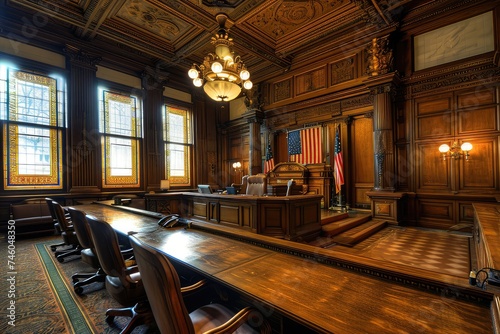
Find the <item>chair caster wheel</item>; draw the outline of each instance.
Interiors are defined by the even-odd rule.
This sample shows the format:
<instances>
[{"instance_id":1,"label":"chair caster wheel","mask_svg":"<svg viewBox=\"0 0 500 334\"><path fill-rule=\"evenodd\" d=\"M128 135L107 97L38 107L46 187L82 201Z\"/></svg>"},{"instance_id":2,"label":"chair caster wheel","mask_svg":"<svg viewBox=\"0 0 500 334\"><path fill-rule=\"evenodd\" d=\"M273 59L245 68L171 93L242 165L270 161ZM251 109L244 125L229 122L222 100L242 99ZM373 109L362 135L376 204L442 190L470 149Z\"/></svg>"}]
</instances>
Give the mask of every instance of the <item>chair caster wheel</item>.
<instances>
[{"instance_id":1,"label":"chair caster wheel","mask_svg":"<svg viewBox=\"0 0 500 334\"><path fill-rule=\"evenodd\" d=\"M82 295L83 293L83 288L81 287L75 287L74 290L77 295Z\"/></svg>"},{"instance_id":2,"label":"chair caster wheel","mask_svg":"<svg viewBox=\"0 0 500 334\"><path fill-rule=\"evenodd\" d=\"M62 257L57 257L58 262L63 263L64 262L64 258Z\"/></svg>"}]
</instances>

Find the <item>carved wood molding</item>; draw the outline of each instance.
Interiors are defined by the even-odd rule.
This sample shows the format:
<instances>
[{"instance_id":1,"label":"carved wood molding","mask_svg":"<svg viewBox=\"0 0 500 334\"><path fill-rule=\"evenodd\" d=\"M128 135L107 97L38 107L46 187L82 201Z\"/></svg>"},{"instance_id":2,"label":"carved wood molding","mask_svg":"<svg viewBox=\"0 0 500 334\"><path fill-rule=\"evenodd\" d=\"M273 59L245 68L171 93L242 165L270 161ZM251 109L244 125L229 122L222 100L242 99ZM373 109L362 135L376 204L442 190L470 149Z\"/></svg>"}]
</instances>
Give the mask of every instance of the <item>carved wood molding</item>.
<instances>
[{"instance_id":1,"label":"carved wood molding","mask_svg":"<svg viewBox=\"0 0 500 334\"><path fill-rule=\"evenodd\" d=\"M477 81L483 84L496 83L500 80L500 68L496 67L492 62L485 63L481 61L478 67L472 68L464 68L461 66L457 66L456 70L449 72L447 71L438 76L435 76L442 71L437 71L426 76L422 76L419 81L413 80L406 85L405 98L409 99L428 94L431 93L452 91L477 85Z\"/></svg>"}]
</instances>

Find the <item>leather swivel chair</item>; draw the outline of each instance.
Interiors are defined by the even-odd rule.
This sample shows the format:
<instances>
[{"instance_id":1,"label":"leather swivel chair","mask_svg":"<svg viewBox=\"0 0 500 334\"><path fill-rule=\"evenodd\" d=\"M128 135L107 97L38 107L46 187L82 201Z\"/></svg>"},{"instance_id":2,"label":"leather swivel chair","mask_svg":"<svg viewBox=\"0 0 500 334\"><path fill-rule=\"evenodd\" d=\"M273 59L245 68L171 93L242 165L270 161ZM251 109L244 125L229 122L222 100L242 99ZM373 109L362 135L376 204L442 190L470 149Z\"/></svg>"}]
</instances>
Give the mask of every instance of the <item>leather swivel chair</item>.
<instances>
[{"instance_id":1,"label":"leather swivel chair","mask_svg":"<svg viewBox=\"0 0 500 334\"><path fill-rule=\"evenodd\" d=\"M57 221L57 225L61 231L61 236L63 240L65 245L72 246L68 249L60 250L55 250L55 255L58 261L62 263L68 257L75 255L80 255L81 249L77 236L70 219L65 213L64 209L57 201L52 201L52 206Z\"/></svg>"},{"instance_id":2,"label":"leather swivel chair","mask_svg":"<svg viewBox=\"0 0 500 334\"><path fill-rule=\"evenodd\" d=\"M267 193L267 180L265 176L263 175L250 175L247 179L247 186L246 193L247 195L251 195L262 196Z\"/></svg>"},{"instance_id":3,"label":"leather swivel chair","mask_svg":"<svg viewBox=\"0 0 500 334\"><path fill-rule=\"evenodd\" d=\"M83 286L96 282L105 282L106 275L102 269L97 256L92 238L90 232L90 228L87 221L85 212L76 209L69 206L68 211L80 245L82 249L80 254L81 256L81 260L98 270L92 273L76 273L72 275L73 287L75 292L80 296L83 292Z\"/></svg>"},{"instance_id":4,"label":"leather swivel chair","mask_svg":"<svg viewBox=\"0 0 500 334\"><path fill-rule=\"evenodd\" d=\"M221 304L214 303L202 306L188 313L183 296L186 288L181 288L180 279L174 267L167 257L148 245L144 244L134 236L130 236L130 240L141 275L157 326L162 334L195 334L208 332L213 333L270 333L270 327L265 320L259 331L250 326L247 322L257 311L249 307L244 308L236 313Z\"/></svg>"},{"instance_id":5,"label":"leather swivel chair","mask_svg":"<svg viewBox=\"0 0 500 334\"><path fill-rule=\"evenodd\" d=\"M53 199L46 197L45 200L47 204L50 214L52 218L55 232L55 234L60 235L62 231L61 230L58 223L52 203ZM58 247L66 245L64 241L58 244L51 244L50 249L54 252L56 251Z\"/></svg>"},{"instance_id":6,"label":"leather swivel chair","mask_svg":"<svg viewBox=\"0 0 500 334\"><path fill-rule=\"evenodd\" d=\"M129 333L136 327L140 325L149 323L153 321L153 316L150 309L139 270L137 265L127 266L118 240L118 236L110 224L91 215L86 214L86 217L94 244L95 250L102 268L106 275L105 285L108 292L116 301L126 307L122 308L114 308L106 310L106 321L110 326L114 326L114 318L117 316L123 316L131 318L127 325L121 331L122 334Z\"/></svg>"},{"instance_id":7,"label":"leather swivel chair","mask_svg":"<svg viewBox=\"0 0 500 334\"><path fill-rule=\"evenodd\" d=\"M242 178L242 183L240 184L236 183L232 183L231 186L235 188L238 194L246 194L247 184L247 180L249 175L244 175Z\"/></svg>"}]
</instances>

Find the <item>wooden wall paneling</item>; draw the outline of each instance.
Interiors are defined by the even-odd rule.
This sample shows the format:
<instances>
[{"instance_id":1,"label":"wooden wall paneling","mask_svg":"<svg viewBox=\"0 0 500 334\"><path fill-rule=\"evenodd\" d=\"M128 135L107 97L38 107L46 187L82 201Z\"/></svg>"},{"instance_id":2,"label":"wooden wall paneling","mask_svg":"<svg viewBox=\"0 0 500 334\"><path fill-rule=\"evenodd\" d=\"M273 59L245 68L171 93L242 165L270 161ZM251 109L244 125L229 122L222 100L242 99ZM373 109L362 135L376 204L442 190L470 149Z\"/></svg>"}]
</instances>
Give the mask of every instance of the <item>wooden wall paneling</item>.
<instances>
[{"instance_id":1,"label":"wooden wall paneling","mask_svg":"<svg viewBox=\"0 0 500 334\"><path fill-rule=\"evenodd\" d=\"M144 112L143 117L144 130L143 137L144 148L142 153L141 166L146 191L156 191L160 189L160 181L166 177L165 172L165 149L163 143L163 124L162 120L163 108L163 85L152 78L148 76L147 79L143 77L143 82L145 95L143 103Z\"/></svg>"},{"instance_id":2,"label":"wooden wall paneling","mask_svg":"<svg viewBox=\"0 0 500 334\"><path fill-rule=\"evenodd\" d=\"M360 66L358 59L360 58L358 54L353 55L338 61L331 63L329 69L330 69L329 74L330 79L329 86L332 86L355 79L361 71L359 70Z\"/></svg>"},{"instance_id":3,"label":"wooden wall paneling","mask_svg":"<svg viewBox=\"0 0 500 334\"><path fill-rule=\"evenodd\" d=\"M458 166L460 167L459 190L464 191L475 191L484 192L489 191L491 192L499 189L499 182L498 180L499 172L498 143L499 137L494 137L492 138L487 138L475 139L473 138L466 140L472 143L473 148L470 152L469 160L467 160L463 157L456 161Z\"/></svg>"},{"instance_id":4,"label":"wooden wall paneling","mask_svg":"<svg viewBox=\"0 0 500 334\"><path fill-rule=\"evenodd\" d=\"M437 136L450 136L454 134L453 129L452 106L452 94L443 94L445 95L422 98L415 100L415 136L416 140L423 139L433 138Z\"/></svg>"},{"instance_id":5,"label":"wooden wall paneling","mask_svg":"<svg viewBox=\"0 0 500 334\"><path fill-rule=\"evenodd\" d=\"M413 174L414 169L415 165L415 159L410 159L409 145L406 143L396 143L396 151L397 159L396 163L397 183L396 188L399 190L409 190L409 184L410 178Z\"/></svg>"},{"instance_id":6,"label":"wooden wall paneling","mask_svg":"<svg viewBox=\"0 0 500 334\"><path fill-rule=\"evenodd\" d=\"M295 94L296 96L314 91L320 89L326 88L327 82L327 72L326 65L322 66L322 67L309 71L300 74L295 77Z\"/></svg>"},{"instance_id":7,"label":"wooden wall paneling","mask_svg":"<svg viewBox=\"0 0 500 334\"><path fill-rule=\"evenodd\" d=\"M468 134L466 135L475 134L479 134L485 132L498 131L497 125L498 121L498 113L495 107L491 106L493 107L488 107L471 110L461 111L458 114L458 135Z\"/></svg>"},{"instance_id":8,"label":"wooden wall paneling","mask_svg":"<svg viewBox=\"0 0 500 334\"><path fill-rule=\"evenodd\" d=\"M241 151L243 147L243 138L240 136L235 137L229 138L229 143L230 141L229 147L230 153L230 157L234 160L242 159L242 151Z\"/></svg>"},{"instance_id":9,"label":"wooden wall paneling","mask_svg":"<svg viewBox=\"0 0 500 334\"><path fill-rule=\"evenodd\" d=\"M480 106L491 105L496 102L496 91L495 87L485 87L481 86L475 89L464 91L460 91L456 93L456 100L458 109L471 108Z\"/></svg>"},{"instance_id":10,"label":"wooden wall paneling","mask_svg":"<svg viewBox=\"0 0 500 334\"><path fill-rule=\"evenodd\" d=\"M444 229L444 230L448 229L455 224L456 220L455 206L454 201L450 200L422 199L418 199L417 212L419 225L420 227Z\"/></svg>"},{"instance_id":11,"label":"wooden wall paneling","mask_svg":"<svg viewBox=\"0 0 500 334\"><path fill-rule=\"evenodd\" d=\"M350 126L350 144L348 149L351 156L350 164L346 164L346 160L344 160L344 165L345 169L349 168L351 172L352 184L354 188L352 202L356 206L363 206L370 205L370 199L365 193L373 188L374 184L374 164L373 131L373 119L364 117L355 117ZM343 151L347 150L347 147L344 143ZM347 179L345 184L348 184Z\"/></svg>"},{"instance_id":12,"label":"wooden wall paneling","mask_svg":"<svg viewBox=\"0 0 500 334\"><path fill-rule=\"evenodd\" d=\"M68 157L69 166L71 167L71 172L69 176L71 183L65 187L71 192L88 191L100 191L102 187L101 162L101 149L100 136L98 135L98 123L97 92L96 65L101 61L100 57L94 57L89 55L74 47L68 45L66 48L66 54L71 75L69 75L68 85L69 89L68 94L68 121L69 131L68 142L71 147Z\"/></svg>"},{"instance_id":13,"label":"wooden wall paneling","mask_svg":"<svg viewBox=\"0 0 500 334\"><path fill-rule=\"evenodd\" d=\"M479 135L485 133L499 131L499 113L497 93L497 88L480 86L475 89L471 90L456 92L457 120L458 125L457 132L458 135Z\"/></svg>"},{"instance_id":14,"label":"wooden wall paneling","mask_svg":"<svg viewBox=\"0 0 500 334\"><path fill-rule=\"evenodd\" d=\"M283 131L284 132L279 132L275 138L276 138L275 145L276 151L273 151L274 158L275 164L282 162L288 162L288 150L287 137L287 133Z\"/></svg>"},{"instance_id":15,"label":"wooden wall paneling","mask_svg":"<svg viewBox=\"0 0 500 334\"><path fill-rule=\"evenodd\" d=\"M371 201L368 195L366 194L369 192L373 189L373 185L372 183L366 184L368 183L355 183L354 186L355 192L353 198L352 204L353 206L358 208L369 209L371 206Z\"/></svg>"},{"instance_id":16,"label":"wooden wall paneling","mask_svg":"<svg viewBox=\"0 0 500 334\"><path fill-rule=\"evenodd\" d=\"M454 190L453 181L452 164L456 161L452 159L443 160L442 156L438 149L440 144L434 141L430 142L422 143L417 143L415 152L416 156L416 164L415 169L417 173L417 191L446 191L448 192ZM451 146L451 142L445 142Z\"/></svg>"},{"instance_id":17,"label":"wooden wall paneling","mask_svg":"<svg viewBox=\"0 0 500 334\"><path fill-rule=\"evenodd\" d=\"M473 223L474 219L474 209L472 205L472 202L468 201L457 201L458 213L458 219L457 223L460 224L468 224ZM469 232L471 231L467 229L465 232Z\"/></svg>"}]
</instances>

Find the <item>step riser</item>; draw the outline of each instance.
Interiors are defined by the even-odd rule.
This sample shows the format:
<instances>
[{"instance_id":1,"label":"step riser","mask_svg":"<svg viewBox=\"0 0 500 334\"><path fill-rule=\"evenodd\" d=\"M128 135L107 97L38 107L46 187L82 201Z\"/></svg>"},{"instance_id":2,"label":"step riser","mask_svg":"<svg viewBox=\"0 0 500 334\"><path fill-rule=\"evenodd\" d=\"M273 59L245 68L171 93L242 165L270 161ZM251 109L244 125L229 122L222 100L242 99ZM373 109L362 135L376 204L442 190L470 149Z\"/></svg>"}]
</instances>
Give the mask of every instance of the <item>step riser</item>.
<instances>
[{"instance_id":1,"label":"step riser","mask_svg":"<svg viewBox=\"0 0 500 334\"><path fill-rule=\"evenodd\" d=\"M361 217L357 219L354 219L350 221L347 220L343 222L341 221L324 225L322 229L322 235L325 236L334 236L353 228L362 224L370 220L371 220L371 216L367 216L365 217Z\"/></svg>"},{"instance_id":2,"label":"step riser","mask_svg":"<svg viewBox=\"0 0 500 334\"><path fill-rule=\"evenodd\" d=\"M336 243L342 245L351 247L360 242L366 239L376 233L388 225L385 221L371 226L351 236L341 237L343 236L334 237L332 240Z\"/></svg>"}]
</instances>

